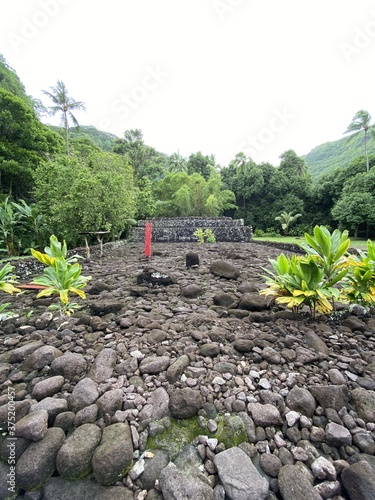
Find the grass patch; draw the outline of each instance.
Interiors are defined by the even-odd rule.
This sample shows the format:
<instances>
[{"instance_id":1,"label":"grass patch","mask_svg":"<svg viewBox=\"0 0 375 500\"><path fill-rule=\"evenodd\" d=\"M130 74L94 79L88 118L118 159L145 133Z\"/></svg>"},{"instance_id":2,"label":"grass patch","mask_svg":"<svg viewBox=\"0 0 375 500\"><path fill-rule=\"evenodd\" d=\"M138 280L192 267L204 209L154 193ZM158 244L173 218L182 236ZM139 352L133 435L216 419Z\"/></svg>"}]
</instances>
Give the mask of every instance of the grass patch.
<instances>
[{"instance_id":1,"label":"grass patch","mask_svg":"<svg viewBox=\"0 0 375 500\"><path fill-rule=\"evenodd\" d=\"M286 243L299 245L304 239L303 237L281 236L282 235L275 237L266 236L258 237L254 236L252 240L262 242L260 241L269 242ZM367 247L367 239L350 238L350 246L355 248L366 249Z\"/></svg>"}]
</instances>

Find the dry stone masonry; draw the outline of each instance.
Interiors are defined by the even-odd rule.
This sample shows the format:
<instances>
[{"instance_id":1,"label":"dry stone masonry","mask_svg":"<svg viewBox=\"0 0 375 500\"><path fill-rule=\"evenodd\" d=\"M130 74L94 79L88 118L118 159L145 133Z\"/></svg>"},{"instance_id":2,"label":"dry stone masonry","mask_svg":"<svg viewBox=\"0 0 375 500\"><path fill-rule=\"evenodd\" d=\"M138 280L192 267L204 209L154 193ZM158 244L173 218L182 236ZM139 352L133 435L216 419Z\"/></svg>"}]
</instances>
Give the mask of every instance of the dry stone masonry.
<instances>
[{"instance_id":1,"label":"dry stone masonry","mask_svg":"<svg viewBox=\"0 0 375 500\"><path fill-rule=\"evenodd\" d=\"M116 247L105 246L103 258L93 248L92 261L84 264L84 274L92 276L82 308L71 317L60 318L47 310L52 298L38 298L31 289L18 297L5 297L19 315L0 324L0 499L35 500L187 500L374 500L375 492L375 310L368 316L359 308L350 313L341 305L332 317L296 318L284 308L276 308L257 293L263 285L261 267L280 252L276 249L247 242L200 245L196 243L154 244L151 260L142 256L143 244L134 243ZM15 448L8 447L8 390L15 394ZM33 272L32 262L23 260L16 266L20 278L29 280ZM15 493L9 490L10 457L15 460Z\"/></svg>"},{"instance_id":2,"label":"dry stone masonry","mask_svg":"<svg viewBox=\"0 0 375 500\"><path fill-rule=\"evenodd\" d=\"M252 236L252 228L244 225L243 219L233 219L229 217L178 217L176 218L156 218L145 221L138 221L138 227L133 228L131 237L133 241L143 241L145 233L145 225L148 221L152 223L152 240L155 242L196 242L197 238L193 233L198 229L211 229L215 236L217 242L247 242L251 240Z\"/></svg>"}]
</instances>

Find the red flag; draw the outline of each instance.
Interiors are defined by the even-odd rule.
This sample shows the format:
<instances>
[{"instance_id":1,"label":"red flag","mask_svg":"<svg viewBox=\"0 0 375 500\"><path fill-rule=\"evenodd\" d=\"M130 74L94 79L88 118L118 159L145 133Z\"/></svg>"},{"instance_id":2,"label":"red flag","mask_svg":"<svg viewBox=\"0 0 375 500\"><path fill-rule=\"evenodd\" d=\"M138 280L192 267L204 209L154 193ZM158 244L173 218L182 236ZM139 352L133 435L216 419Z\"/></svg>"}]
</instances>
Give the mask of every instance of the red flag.
<instances>
[{"instance_id":1,"label":"red flag","mask_svg":"<svg viewBox=\"0 0 375 500\"><path fill-rule=\"evenodd\" d=\"M145 256L150 258L151 256L151 249L152 229L152 223L146 223L145 228L145 251L144 249Z\"/></svg>"}]
</instances>

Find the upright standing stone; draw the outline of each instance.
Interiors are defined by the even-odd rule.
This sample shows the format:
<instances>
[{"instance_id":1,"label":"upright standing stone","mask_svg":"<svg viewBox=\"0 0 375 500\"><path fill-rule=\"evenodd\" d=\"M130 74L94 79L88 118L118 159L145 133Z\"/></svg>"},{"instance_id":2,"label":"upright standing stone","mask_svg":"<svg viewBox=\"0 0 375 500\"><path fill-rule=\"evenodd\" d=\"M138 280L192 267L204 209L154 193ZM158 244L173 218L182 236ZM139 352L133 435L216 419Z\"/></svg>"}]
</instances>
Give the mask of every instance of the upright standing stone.
<instances>
[{"instance_id":1,"label":"upright standing stone","mask_svg":"<svg viewBox=\"0 0 375 500\"><path fill-rule=\"evenodd\" d=\"M199 265L199 255L195 252L188 252L186 255L186 266L187 268L194 267L198 267Z\"/></svg>"}]
</instances>

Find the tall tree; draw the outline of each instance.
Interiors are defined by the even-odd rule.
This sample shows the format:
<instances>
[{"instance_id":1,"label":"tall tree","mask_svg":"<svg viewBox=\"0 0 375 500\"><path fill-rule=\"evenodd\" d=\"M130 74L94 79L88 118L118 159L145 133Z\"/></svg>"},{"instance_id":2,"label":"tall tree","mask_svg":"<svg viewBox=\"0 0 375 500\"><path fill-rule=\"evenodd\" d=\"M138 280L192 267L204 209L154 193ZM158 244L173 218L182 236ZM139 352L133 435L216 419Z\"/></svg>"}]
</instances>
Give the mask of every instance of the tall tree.
<instances>
[{"instance_id":1,"label":"tall tree","mask_svg":"<svg viewBox=\"0 0 375 500\"><path fill-rule=\"evenodd\" d=\"M51 86L50 88L51 92L47 91L42 92L51 99L54 104L48 108L51 116L53 116L57 113L62 113L61 120L65 130L66 148L68 156L69 154L69 118L77 128L79 125L77 120L73 114L73 111L80 110L87 111L84 103L80 101L76 101L68 95L67 89L64 83L58 79L56 87Z\"/></svg>"},{"instance_id":2,"label":"tall tree","mask_svg":"<svg viewBox=\"0 0 375 500\"><path fill-rule=\"evenodd\" d=\"M187 171L187 164L186 160L179 152L175 152L168 157L167 162L167 167L169 172L182 172Z\"/></svg>"},{"instance_id":3,"label":"tall tree","mask_svg":"<svg viewBox=\"0 0 375 500\"><path fill-rule=\"evenodd\" d=\"M23 197L29 199L33 184L33 172L37 167L42 159L63 149L63 144L60 136L40 122L31 106L18 96L0 87L0 191L10 194L16 199Z\"/></svg>"},{"instance_id":4,"label":"tall tree","mask_svg":"<svg viewBox=\"0 0 375 500\"><path fill-rule=\"evenodd\" d=\"M135 179L137 182L146 176L151 180L155 180L160 178L164 172L165 155L157 151L152 147L145 144L143 138L143 132L139 129L132 129L124 131L124 138L117 138L113 147L113 152L122 156L126 156L134 170Z\"/></svg>"},{"instance_id":5,"label":"tall tree","mask_svg":"<svg viewBox=\"0 0 375 500\"><path fill-rule=\"evenodd\" d=\"M371 115L367 111L363 110L359 110L355 115L352 120L344 134L354 132L350 138L351 138L363 132L364 132L364 140L366 163L366 168L367 174L369 171L369 162L367 148L367 142L369 133L375 140L375 132L371 124Z\"/></svg>"}]
</instances>

